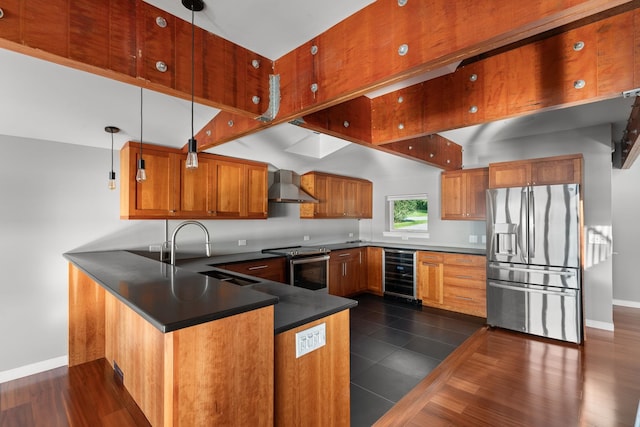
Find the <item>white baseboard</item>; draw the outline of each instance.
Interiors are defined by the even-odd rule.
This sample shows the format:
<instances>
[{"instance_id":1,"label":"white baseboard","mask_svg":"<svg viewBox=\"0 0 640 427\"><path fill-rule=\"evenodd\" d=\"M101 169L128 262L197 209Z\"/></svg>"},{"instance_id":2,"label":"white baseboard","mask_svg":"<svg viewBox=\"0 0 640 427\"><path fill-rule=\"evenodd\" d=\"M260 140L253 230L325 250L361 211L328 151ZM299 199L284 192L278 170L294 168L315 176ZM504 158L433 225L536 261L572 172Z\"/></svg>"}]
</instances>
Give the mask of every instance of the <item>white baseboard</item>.
<instances>
[{"instance_id":1,"label":"white baseboard","mask_svg":"<svg viewBox=\"0 0 640 427\"><path fill-rule=\"evenodd\" d=\"M46 360L32 364L9 370L0 372L0 384L17 379L63 366L68 365L68 355Z\"/></svg>"},{"instance_id":2,"label":"white baseboard","mask_svg":"<svg viewBox=\"0 0 640 427\"><path fill-rule=\"evenodd\" d=\"M614 324L611 322L605 322L586 319L586 326L588 327L605 330L610 331L614 331Z\"/></svg>"},{"instance_id":3,"label":"white baseboard","mask_svg":"<svg viewBox=\"0 0 640 427\"><path fill-rule=\"evenodd\" d=\"M635 308L640 308L640 302L632 301L625 300L613 299L613 305Z\"/></svg>"}]
</instances>

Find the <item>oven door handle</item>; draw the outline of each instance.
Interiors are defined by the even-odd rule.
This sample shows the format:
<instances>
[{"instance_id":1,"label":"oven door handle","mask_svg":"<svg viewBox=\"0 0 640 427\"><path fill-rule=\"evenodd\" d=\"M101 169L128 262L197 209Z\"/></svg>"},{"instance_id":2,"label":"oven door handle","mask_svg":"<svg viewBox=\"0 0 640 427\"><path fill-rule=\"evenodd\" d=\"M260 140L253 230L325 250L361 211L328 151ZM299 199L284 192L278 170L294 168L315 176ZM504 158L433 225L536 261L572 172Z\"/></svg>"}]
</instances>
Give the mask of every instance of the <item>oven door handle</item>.
<instances>
[{"instance_id":1,"label":"oven door handle","mask_svg":"<svg viewBox=\"0 0 640 427\"><path fill-rule=\"evenodd\" d=\"M299 258L292 258L290 261L291 264L302 264L321 261L326 261L330 259L330 255L322 255L320 256L311 256Z\"/></svg>"}]
</instances>

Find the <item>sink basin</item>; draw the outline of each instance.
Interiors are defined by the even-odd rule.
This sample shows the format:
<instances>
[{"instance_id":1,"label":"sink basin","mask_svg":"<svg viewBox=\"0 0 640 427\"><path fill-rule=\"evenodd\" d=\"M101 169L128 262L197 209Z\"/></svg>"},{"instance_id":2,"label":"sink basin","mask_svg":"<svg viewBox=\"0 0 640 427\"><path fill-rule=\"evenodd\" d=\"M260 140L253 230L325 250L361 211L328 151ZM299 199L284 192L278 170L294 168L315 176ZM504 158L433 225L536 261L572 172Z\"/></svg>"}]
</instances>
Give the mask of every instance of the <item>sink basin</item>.
<instances>
[{"instance_id":1,"label":"sink basin","mask_svg":"<svg viewBox=\"0 0 640 427\"><path fill-rule=\"evenodd\" d=\"M200 273L217 279L223 281L236 285L241 286L245 286L255 284L262 281L248 278L243 276L236 275L222 271L218 270L212 270L210 271L205 271Z\"/></svg>"}]
</instances>

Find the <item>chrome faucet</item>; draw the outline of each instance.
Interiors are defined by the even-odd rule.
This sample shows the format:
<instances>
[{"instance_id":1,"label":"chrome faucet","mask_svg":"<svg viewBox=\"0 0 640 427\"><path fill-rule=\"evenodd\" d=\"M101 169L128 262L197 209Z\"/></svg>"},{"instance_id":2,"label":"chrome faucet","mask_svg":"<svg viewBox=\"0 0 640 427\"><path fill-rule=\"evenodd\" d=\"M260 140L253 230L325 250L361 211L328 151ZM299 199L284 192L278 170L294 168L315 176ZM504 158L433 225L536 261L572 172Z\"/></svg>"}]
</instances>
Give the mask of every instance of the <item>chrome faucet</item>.
<instances>
[{"instance_id":1,"label":"chrome faucet","mask_svg":"<svg viewBox=\"0 0 640 427\"><path fill-rule=\"evenodd\" d=\"M207 228L201 223L197 221L192 220L184 221L177 226L173 232L171 239L170 245L171 249L171 265L175 265L175 256L176 246L175 242L178 231L185 226L191 224L199 226L204 232L205 236L205 245L206 255L209 256L211 255L210 242L210 237Z\"/></svg>"}]
</instances>

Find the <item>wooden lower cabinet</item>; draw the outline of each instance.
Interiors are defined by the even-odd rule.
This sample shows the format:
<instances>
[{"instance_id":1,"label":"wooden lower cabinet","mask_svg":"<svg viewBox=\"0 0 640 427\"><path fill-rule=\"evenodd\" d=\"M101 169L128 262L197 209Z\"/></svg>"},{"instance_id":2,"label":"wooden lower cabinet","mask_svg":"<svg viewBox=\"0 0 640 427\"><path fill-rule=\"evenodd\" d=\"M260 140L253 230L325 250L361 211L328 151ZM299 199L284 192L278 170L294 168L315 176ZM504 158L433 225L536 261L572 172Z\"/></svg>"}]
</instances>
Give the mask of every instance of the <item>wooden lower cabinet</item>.
<instances>
[{"instance_id":1,"label":"wooden lower cabinet","mask_svg":"<svg viewBox=\"0 0 640 427\"><path fill-rule=\"evenodd\" d=\"M481 317L486 317L486 260L484 256L419 251L417 257L418 267L417 265L418 298L422 300L423 305L434 307Z\"/></svg>"},{"instance_id":2,"label":"wooden lower cabinet","mask_svg":"<svg viewBox=\"0 0 640 427\"><path fill-rule=\"evenodd\" d=\"M329 292L331 295L344 296L353 295L363 290L362 283L366 278L366 253L363 254L364 248L354 248L334 251L331 250L329 264Z\"/></svg>"},{"instance_id":3,"label":"wooden lower cabinet","mask_svg":"<svg viewBox=\"0 0 640 427\"><path fill-rule=\"evenodd\" d=\"M153 426L255 425L260 426L273 426L274 402L274 371L273 306L266 307L167 333L162 333L70 263L69 277L69 366L105 357L113 367L116 363L123 374L124 386ZM347 393L348 389L348 323L347 319L347 346L343 353L347 361ZM86 319L96 338L91 340L82 319Z\"/></svg>"},{"instance_id":4,"label":"wooden lower cabinet","mask_svg":"<svg viewBox=\"0 0 640 427\"><path fill-rule=\"evenodd\" d=\"M278 282L285 283L286 281L286 258L282 257L283 258L276 258L234 263L232 264L216 265L216 267L244 274Z\"/></svg>"},{"instance_id":5,"label":"wooden lower cabinet","mask_svg":"<svg viewBox=\"0 0 640 427\"><path fill-rule=\"evenodd\" d=\"M383 294L382 286L383 262L383 249L378 247L366 247L367 254L366 258L367 264L366 285L365 290L371 293L382 296Z\"/></svg>"},{"instance_id":6,"label":"wooden lower cabinet","mask_svg":"<svg viewBox=\"0 0 640 427\"><path fill-rule=\"evenodd\" d=\"M417 280L418 298L422 300L422 305L434 306L438 307L442 305L444 293L443 286L443 261L444 257L441 253L418 251L416 259L417 265Z\"/></svg>"},{"instance_id":7,"label":"wooden lower cabinet","mask_svg":"<svg viewBox=\"0 0 640 427\"><path fill-rule=\"evenodd\" d=\"M349 310L345 310L282 333L275 336L275 426L350 426L350 353ZM326 325L326 345L296 359L296 333L323 323ZM249 395L253 395L252 390L248 388L244 392Z\"/></svg>"}]
</instances>

